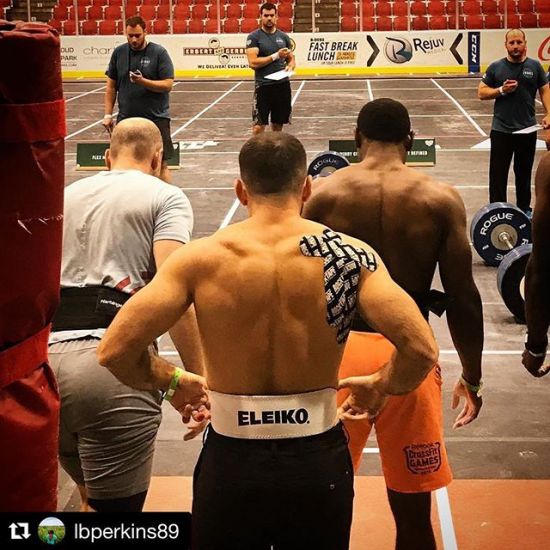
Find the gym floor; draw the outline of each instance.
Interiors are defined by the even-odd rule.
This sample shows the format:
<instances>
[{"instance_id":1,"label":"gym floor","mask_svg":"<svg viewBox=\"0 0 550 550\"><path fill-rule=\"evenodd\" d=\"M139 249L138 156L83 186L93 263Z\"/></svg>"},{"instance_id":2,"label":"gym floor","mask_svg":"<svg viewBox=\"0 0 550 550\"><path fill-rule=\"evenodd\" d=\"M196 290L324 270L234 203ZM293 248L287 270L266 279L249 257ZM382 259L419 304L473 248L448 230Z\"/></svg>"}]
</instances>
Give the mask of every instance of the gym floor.
<instances>
[{"instance_id":1,"label":"gym floor","mask_svg":"<svg viewBox=\"0 0 550 550\"><path fill-rule=\"evenodd\" d=\"M485 325L484 376L484 407L478 420L461 430L451 429L456 412L450 410L452 388L461 370L444 318L430 317L441 349L441 362L444 379L443 396L446 440L455 480L448 488L435 492L433 516L440 549L547 549L550 538L550 401L548 397L550 378L535 380L521 366L524 326L516 324L501 299L496 286L496 269L485 266L474 251L474 275L483 300ZM352 139L356 117L364 102L387 96L405 103L410 113L413 127L419 137L434 137L438 146L436 166L422 169L435 178L456 185L465 203L469 220L488 200L489 136L493 103L477 100L478 78L437 76L430 78L317 79L293 81L293 121L287 130L302 139L310 161L317 153L328 149L328 139ZM194 207L196 239L247 216L235 200L232 184L238 173L237 154L250 133L253 84L251 80L195 81L178 81L171 94L172 133L175 141L182 141L181 168L172 172L173 183L184 189ZM200 441L182 442L185 431L178 414L166 405L157 443L152 483L145 509L190 511L192 473L201 445ZM393 549L394 528L381 475L376 440L371 439L356 481L356 496L351 549ZM68 130L66 145L66 185L93 173L76 170L76 142L108 141L102 126L104 86L102 82L71 81L65 84ZM78 511L79 496L72 481L60 469L59 510ZM161 339L161 351L177 363L178 359L167 335ZM509 202L515 202L512 177L510 179ZM545 145L539 142L535 167ZM538 114L543 114L541 103L537 102Z\"/></svg>"}]
</instances>

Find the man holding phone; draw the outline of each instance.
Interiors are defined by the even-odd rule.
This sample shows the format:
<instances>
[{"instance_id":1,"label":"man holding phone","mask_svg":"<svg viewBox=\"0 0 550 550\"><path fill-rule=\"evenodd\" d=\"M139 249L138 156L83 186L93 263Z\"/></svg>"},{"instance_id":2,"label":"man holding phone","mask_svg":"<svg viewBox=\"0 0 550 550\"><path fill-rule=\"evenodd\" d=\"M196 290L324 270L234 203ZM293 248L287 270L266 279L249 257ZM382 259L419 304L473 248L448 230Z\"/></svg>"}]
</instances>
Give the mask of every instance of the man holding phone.
<instances>
[{"instance_id":1,"label":"man holding phone","mask_svg":"<svg viewBox=\"0 0 550 550\"><path fill-rule=\"evenodd\" d=\"M113 110L118 95L118 111L117 122L129 117L142 117L153 121L160 130L163 141L163 153L161 179L170 183L170 178L167 162L173 155L173 147L170 128L169 96L174 80L174 67L168 53L163 46L146 41L146 23L139 15L126 19L126 29L127 43L116 47L113 53L106 73L107 79L103 125L110 133L114 127Z\"/></svg>"}]
</instances>

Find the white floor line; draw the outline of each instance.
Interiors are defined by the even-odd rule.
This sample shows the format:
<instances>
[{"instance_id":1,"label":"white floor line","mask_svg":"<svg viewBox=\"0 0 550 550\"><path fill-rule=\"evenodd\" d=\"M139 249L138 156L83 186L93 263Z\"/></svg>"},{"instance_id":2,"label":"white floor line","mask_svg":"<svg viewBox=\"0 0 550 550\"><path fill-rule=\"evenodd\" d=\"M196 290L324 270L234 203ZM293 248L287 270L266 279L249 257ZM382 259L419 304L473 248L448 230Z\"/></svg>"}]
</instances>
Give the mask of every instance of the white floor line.
<instances>
[{"instance_id":1,"label":"white floor line","mask_svg":"<svg viewBox=\"0 0 550 550\"><path fill-rule=\"evenodd\" d=\"M240 203L238 199L235 199L232 205L226 215L224 219L219 227L221 229L227 226L231 221L234 215L237 210ZM303 89L305 85L306 81L304 79L301 83L298 89L294 95L291 102L291 106L295 106L294 105L297 99Z\"/></svg>"},{"instance_id":2,"label":"white floor line","mask_svg":"<svg viewBox=\"0 0 550 550\"><path fill-rule=\"evenodd\" d=\"M228 95L239 86L243 83L240 81L231 88L231 89L226 91L219 97L196 115L190 119L171 134L172 138L173 137L180 132L186 128L210 109L218 103Z\"/></svg>"},{"instance_id":3,"label":"white floor line","mask_svg":"<svg viewBox=\"0 0 550 550\"><path fill-rule=\"evenodd\" d=\"M379 448L369 447L365 447L362 452L364 454L379 454L380 451Z\"/></svg>"},{"instance_id":4,"label":"white floor line","mask_svg":"<svg viewBox=\"0 0 550 550\"><path fill-rule=\"evenodd\" d=\"M475 121L460 104L457 100L433 79L430 79L432 83L440 89L455 105L463 114L474 127L481 135L486 137L488 135Z\"/></svg>"},{"instance_id":5,"label":"white floor line","mask_svg":"<svg viewBox=\"0 0 550 550\"><path fill-rule=\"evenodd\" d=\"M372 101L374 100L373 90L372 89L370 80L367 79L367 87L369 96L369 100Z\"/></svg>"},{"instance_id":6,"label":"white floor line","mask_svg":"<svg viewBox=\"0 0 550 550\"><path fill-rule=\"evenodd\" d=\"M449 499L447 490L445 487L435 491L439 518L441 528L444 550L457 550L458 548Z\"/></svg>"},{"instance_id":7,"label":"white floor line","mask_svg":"<svg viewBox=\"0 0 550 550\"><path fill-rule=\"evenodd\" d=\"M77 99L97 92L102 90L106 88L106 86L101 86L101 87L78 95L71 98L65 100L66 103L73 101Z\"/></svg>"}]
</instances>

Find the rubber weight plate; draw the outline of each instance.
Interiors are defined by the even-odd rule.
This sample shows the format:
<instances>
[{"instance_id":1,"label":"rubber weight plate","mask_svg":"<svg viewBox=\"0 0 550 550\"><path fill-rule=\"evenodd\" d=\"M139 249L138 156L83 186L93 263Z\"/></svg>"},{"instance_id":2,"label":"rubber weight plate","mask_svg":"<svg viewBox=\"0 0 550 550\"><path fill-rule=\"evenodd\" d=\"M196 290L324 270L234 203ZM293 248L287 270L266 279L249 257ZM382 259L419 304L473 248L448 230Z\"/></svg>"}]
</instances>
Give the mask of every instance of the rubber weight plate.
<instances>
[{"instance_id":1,"label":"rubber weight plate","mask_svg":"<svg viewBox=\"0 0 550 550\"><path fill-rule=\"evenodd\" d=\"M349 161L342 155L333 151L325 151L317 155L310 164L308 168L308 174L314 177L319 176L323 177L328 176L336 171L350 165Z\"/></svg>"},{"instance_id":2,"label":"rubber weight plate","mask_svg":"<svg viewBox=\"0 0 550 550\"><path fill-rule=\"evenodd\" d=\"M509 252L501 263L497 272L497 284L498 290L505 304L509 310L514 316L518 322L525 323L524 281L526 265L532 250L532 244L525 244Z\"/></svg>"},{"instance_id":3,"label":"rubber weight plate","mask_svg":"<svg viewBox=\"0 0 550 550\"><path fill-rule=\"evenodd\" d=\"M531 221L522 210L509 203L497 202L482 207L473 217L470 228L470 235L474 248L487 265L498 266L511 249L531 242Z\"/></svg>"}]
</instances>

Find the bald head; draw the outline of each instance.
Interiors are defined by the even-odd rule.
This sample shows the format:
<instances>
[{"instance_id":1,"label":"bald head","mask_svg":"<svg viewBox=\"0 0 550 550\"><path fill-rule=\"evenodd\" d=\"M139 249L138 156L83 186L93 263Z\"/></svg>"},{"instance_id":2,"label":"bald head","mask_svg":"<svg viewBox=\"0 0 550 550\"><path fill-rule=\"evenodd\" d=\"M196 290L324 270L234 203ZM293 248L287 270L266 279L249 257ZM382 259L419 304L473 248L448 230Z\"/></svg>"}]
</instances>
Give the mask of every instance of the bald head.
<instances>
[{"instance_id":1,"label":"bald head","mask_svg":"<svg viewBox=\"0 0 550 550\"><path fill-rule=\"evenodd\" d=\"M142 118L129 118L118 123L115 127L111 137L110 152L110 156L113 162L116 162L118 158L123 157L134 160L138 163L143 163L151 161L162 149L162 140L160 132L156 125L152 121Z\"/></svg>"}]
</instances>

